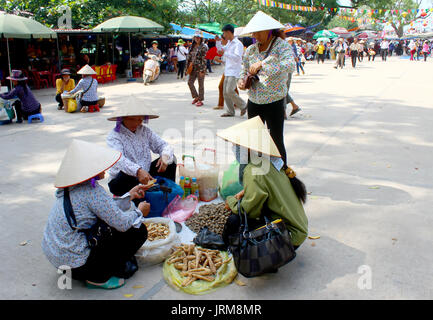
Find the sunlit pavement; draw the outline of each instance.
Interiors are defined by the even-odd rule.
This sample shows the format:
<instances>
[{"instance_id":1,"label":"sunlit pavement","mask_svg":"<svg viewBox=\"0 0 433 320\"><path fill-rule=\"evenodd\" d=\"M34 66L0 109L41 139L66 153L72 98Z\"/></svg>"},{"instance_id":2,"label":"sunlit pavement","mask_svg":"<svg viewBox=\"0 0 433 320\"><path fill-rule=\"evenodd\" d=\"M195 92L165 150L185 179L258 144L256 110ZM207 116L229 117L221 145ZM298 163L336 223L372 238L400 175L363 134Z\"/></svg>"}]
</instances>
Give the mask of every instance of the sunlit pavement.
<instances>
[{"instance_id":1,"label":"sunlit pavement","mask_svg":"<svg viewBox=\"0 0 433 320\"><path fill-rule=\"evenodd\" d=\"M123 80L100 86L99 92L106 97L107 103L100 113L70 114L57 110L53 88L34 91L42 104L45 123L0 125L0 213L1 299L350 299L408 299L433 298L432 280L433 219L431 215L433 183L432 159L433 155L433 89L432 84L433 62L414 62L394 57L383 63L379 56L375 63L364 61L354 70L347 59L345 70L334 70L332 61L319 65L315 62L306 63L306 75L293 78L291 94L303 111L285 123L285 140L289 162L307 186L310 194L306 208L311 236L321 236L316 240L306 240L299 250L297 258L275 274L252 279L241 278L246 286L231 285L204 296L192 296L174 291L163 281L161 265L141 269L121 288L113 291L87 290L82 283L73 281L73 290L59 290L57 283L59 276L43 255L40 245L46 221L54 200L54 177L68 144L74 138L105 144L105 137L114 125L105 119L115 106L121 106L128 94L134 93L146 99L161 116L148 125L174 145L178 158L193 147L197 150L217 143L213 135L217 130L242 121L237 110L237 118L220 118L221 111L212 110L218 99L217 87L222 68L218 67L205 80L205 106L198 108L192 104L186 81L177 80L175 75L163 74L157 82L145 87L142 82L128 83ZM185 134L185 127L192 129L193 134ZM217 154L224 154L220 147Z\"/></svg>"}]
</instances>

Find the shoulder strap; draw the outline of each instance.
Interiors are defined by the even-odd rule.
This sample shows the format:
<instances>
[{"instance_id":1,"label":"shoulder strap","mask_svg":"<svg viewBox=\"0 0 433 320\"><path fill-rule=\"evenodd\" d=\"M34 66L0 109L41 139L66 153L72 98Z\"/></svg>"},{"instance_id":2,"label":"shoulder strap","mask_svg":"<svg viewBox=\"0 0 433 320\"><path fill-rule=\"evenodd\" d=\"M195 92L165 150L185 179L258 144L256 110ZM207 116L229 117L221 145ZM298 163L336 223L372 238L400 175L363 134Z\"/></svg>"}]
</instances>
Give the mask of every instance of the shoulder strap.
<instances>
[{"instance_id":1,"label":"shoulder strap","mask_svg":"<svg viewBox=\"0 0 433 320\"><path fill-rule=\"evenodd\" d=\"M63 203L65 215L67 219L68 223L73 230L77 230L77 224L76 219L72 206L69 194L69 188L64 188L64 196ZM73 221L74 225L72 224Z\"/></svg>"},{"instance_id":2,"label":"shoulder strap","mask_svg":"<svg viewBox=\"0 0 433 320\"><path fill-rule=\"evenodd\" d=\"M94 79L92 77L91 83L87 89L83 92L83 95L88 92L91 87L93 83Z\"/></svg>"}]
</instances>

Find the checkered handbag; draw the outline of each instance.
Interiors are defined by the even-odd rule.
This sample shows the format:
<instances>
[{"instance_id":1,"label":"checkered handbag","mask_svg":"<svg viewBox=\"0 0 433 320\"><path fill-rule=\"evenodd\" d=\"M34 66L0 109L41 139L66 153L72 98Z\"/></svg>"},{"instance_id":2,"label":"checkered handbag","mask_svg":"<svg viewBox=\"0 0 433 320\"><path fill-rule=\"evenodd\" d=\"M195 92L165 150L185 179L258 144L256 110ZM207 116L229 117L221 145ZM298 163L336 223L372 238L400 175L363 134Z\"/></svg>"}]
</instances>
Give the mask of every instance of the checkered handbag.
<instances>
[{"instance_id":1,"label":"checkered handbag","mask_svg":"<svg viewBox=\"0 0 433 320\"><path fill-rule=\"evenodd\" d=\"M272 222L265 216L266 225L253 231L249 231L247 219L247 215L238 201L238 212L241 219L241 223L239 233L229 236L229 251L232 253L235 265L239 273L246 277L255 277L275 270L288 263L296 257L296 253L292 244L289 233L283 221L279 220Z\"/></svg>"}]
</instances>

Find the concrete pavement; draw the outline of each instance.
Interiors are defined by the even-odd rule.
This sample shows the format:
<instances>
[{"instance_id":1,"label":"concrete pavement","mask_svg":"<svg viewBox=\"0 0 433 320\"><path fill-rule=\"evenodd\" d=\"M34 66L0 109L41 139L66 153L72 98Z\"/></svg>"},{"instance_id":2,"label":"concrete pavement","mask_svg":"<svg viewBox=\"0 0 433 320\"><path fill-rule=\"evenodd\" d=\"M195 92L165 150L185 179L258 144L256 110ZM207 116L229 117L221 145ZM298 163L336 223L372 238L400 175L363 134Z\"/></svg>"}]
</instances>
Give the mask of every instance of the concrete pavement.
<instances>
[{"instance_id":1,"label":"concrete pavement","mask_svg":"<svg viewBox=\"0 0 433 320\"><path fill-rule=\"evenodd\" d=\"M174 147L178 156L182 154L183 142L191 143L188 133L192 123L194 127L194 147L209 146L214 142L204 129L217 130L239 122L242 118L219 118L220 111L211 110L217 101L217 87L222 67L205 79L205 107L193 107L186 82L177 80L175 76L163 74L157 82L145 87L140 83L127 83L123 80L100 86L99 92L105 95L108 104L97 114L68 114L57 110L52 88L34 91L42 105L46 121L42 124L16 124L0 126L0 173L0 213L1 299L127 299L123 294L134 294L130 299L414 299L433 299L432 245L433 174L431 160L433 156L433 133L430 122L433 117L432 86L433 62L412 62L394 57L388 61L362 62L354 69L335 70L331 62L319 65L313 61L306 64L306 76L293 77L291 94L304 111L285 123L285 140L289 162L307 186L311 195L305 207L309 220L311 235L321 235L319 240L306 240L294 261L275 274L252 279L242 279L248 286L231 285L204 296L192 296L174 291L163 282L161 265L141 269L121 288L113 291L89 290L74 280L72 290L60 290L57 286L58 274L45 258L40 247L44 226L54 200L54 177L66 149L73 137L103 144L114 124L105 118L131 92L146 98L161 115L160 119L150 121L149 126L160 134L168 134L167 139ZM358 283L371 272L372 289L360 290ZM177 128L184 138L169 134L166 129Z\"/></svg>"}]
</instances>

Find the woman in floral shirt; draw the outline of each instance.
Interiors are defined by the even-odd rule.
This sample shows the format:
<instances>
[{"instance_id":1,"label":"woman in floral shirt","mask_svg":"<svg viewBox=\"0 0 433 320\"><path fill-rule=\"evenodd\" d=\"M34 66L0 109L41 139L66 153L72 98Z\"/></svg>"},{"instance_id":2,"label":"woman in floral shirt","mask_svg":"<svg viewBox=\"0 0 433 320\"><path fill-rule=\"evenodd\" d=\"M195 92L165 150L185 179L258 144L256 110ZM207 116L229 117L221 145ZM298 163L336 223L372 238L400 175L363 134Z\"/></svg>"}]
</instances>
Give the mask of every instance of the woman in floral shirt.
<instances>
[{"instance_id":1,"label":"woman in floral shirt","mask_svg":"<svg viewBox=\"0 0 433 320\"><path fill-rule=\"evenodd\" d=\"M187 59L187 67L191 64L193 65L191 73L189 76L188 85L190 89L193 99L192 103L199 107L203 106L204 94L204 80L206 72L206 54L208 49L204 43L203 38L203 32L197 31L194 36L194 42ZM196 79L198 79L199 87L199 92L198 94L194 84Z\"/></svg>"},{"instance_id":2,"label":"woman in floral shirt","mask_svg":"<svg viewBox=\"0 0 433 320\"><path fill-rule=\"evenodd\" d=\"M71 269L73 280L85 280L88 287L93 288L113 289L121 286L138 268L134 255L147 239L147 230L144 224L144 217L151 211L148 203L143 202L137 207L129 201L143 197L149 186L135 186L121 198L113 199L97 181L104 178L105 171L117 162L121 156L120 152L91 143L79 140L73 140L65 155L56 177L55 185L57 189L55 202L47 221L42 243L42 249L47 258L54 267L63 269L67 267ZM94 226L100 220L111 227L112 237L103 244L91 248L83 231ZM69 201L73 211L66 209Z\"/></svg>"},{"instance_id":3,"label":"woman in floral shirt","mask_svg":"<svg viewBox=\"0 0 433 320\"><path fill-rule=\"evenodd\" d=\"M283 134L284 126L285 104L285 98L288 92L287 82L289 73L293 73L296 68L296 63L293 51L288 42L284 40L284 34L279 30L285 27L276 20L260 11L252 19L242 32L245 34L251 33L257 42L246 49L243 59L243 70L241 74L241 79L238 84L240 90L246 90L244 79L245 75L249 74L258 76L258 80L254 82L248 92L249 98L247 106L248 110L248 118L253 118L259 115L264 123L266 123L272 137L278 148L284 162L286 162L286 153ZM265 55L269 49L269 54L265 59Z\"/></svg>"}]
</instances>

